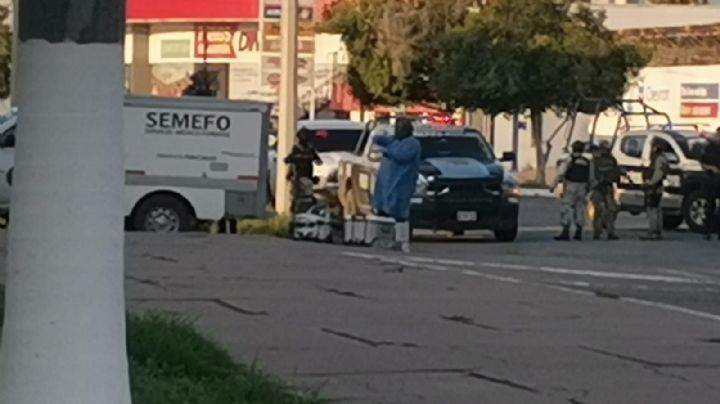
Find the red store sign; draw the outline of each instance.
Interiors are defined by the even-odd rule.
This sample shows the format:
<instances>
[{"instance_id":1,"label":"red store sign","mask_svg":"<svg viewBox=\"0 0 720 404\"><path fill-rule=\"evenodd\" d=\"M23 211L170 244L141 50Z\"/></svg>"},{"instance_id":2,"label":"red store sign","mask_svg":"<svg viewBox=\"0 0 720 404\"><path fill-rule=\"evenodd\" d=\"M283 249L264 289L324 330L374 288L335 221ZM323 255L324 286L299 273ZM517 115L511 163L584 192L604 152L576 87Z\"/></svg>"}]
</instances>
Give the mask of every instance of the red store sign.
<instances>
[{"instance_id":1,"label":"red store sign","mask_svg":"<svg viewBox=\"0 0 720 404\"><path fill-rule=\"evenodd\" d=\"M254 31L248 32L240 31L238 25L229 24L225 25L215 24L197 24L195 27L195 57L208 59L219 58L227 59L236 58L238 52L246 52L259 51L258 32Z\"/></svg>"},{"instance_id":2,"label":"red store sign","mask_svg":"<svg viewBox=\"0 0 720 404\"><path fill-rule=\"evenodd\" d=\"M683 102L681 105L680 117L685 118L716 118L718 115L718 103L707 102L699 103L687 102Z\"/></svg>"},{"instance_id":3,"label":"red store sign","mask_svg":"<svg viewBox=\"0 0 720 404\"><path fill-rule=\"evenodd\" d=\"M127 0L127 18L132 22L149 21L256 21L260 14L259 0Z\"/></svg>"}]
</instances>

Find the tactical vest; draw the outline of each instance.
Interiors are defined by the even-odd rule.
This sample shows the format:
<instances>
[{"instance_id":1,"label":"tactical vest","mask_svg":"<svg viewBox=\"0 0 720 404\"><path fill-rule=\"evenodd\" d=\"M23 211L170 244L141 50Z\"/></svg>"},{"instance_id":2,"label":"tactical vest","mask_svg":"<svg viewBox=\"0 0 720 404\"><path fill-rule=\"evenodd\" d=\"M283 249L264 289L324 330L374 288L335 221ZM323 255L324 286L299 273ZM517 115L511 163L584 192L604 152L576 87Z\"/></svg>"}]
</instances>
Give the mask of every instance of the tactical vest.
<instances>
[{"instance_id":1,"label":"tactical vest","mask_svg":"<svg viewBox=\"0 0 720 404\"><path fill-rule=\"evenodd\" d=\"M585 183L589 181L590 175L590 162L587 158L583 157L571 157L565 176L565 180L570 182Z\"/></svg>"},{"instance_id":2,"label":"tactical vest","mask_svg":"<svg viewBox=\"0 0 720 404\"><path fill-rule=\"evenodd\" d=\"M660 169L663 175L661 180L652 188L650 188L650 192L654 191L656 192L663 187L663 183L668 173L669 169L669 165L665 157L660 155L652 156L650 166L644 168L642 173L644 182L649 181L653 176L657 165L660 165Z\"/></svg>"},{"instance_id":3,"label":"tactical vest","mask_svg":"<svg viewBox=\"0 0 720 404\"><path fill-rule=\"evenodd\" d=\"M599 156L594 159L595 178L600 185L611 185L619 180L620 172L617 162L612 156Z\"/></svg>"}]
</instances>

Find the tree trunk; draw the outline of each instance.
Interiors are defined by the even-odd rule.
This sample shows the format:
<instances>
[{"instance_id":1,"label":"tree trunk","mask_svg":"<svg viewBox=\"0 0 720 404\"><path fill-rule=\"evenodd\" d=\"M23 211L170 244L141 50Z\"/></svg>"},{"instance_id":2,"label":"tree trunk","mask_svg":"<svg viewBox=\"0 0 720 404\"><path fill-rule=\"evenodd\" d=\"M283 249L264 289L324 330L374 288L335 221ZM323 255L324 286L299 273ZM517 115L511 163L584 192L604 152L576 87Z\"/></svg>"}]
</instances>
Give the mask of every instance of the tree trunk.
<instances>
[{"instance_id":1,"label":"tree trunk","mask_svg":"<svg viewBox=\"0 0 720 404\"><path fill-rule=\"evenodd\" d=\"M120 0L92 0L60 1L20 0L17 98L21 124L18 129L15 176L13 185L6 279L6 306L0 358L0 404L130 404L130 397L125 339L124 258L123 70L124 2Z\"/></svg>"},{"instance_id":2,"label":"tree trunk","mask_svg":"<svg viewBox=\"0 0 720 404\"><path fill-rule=\"evenodd\" d=\"M495 147L495 143L496 129L495 119L496 115L492 114L489 115L490 123L490 142L493 147Z\"/></svg>"},{"instance_id":3,"label":"tree trunk","mask_svg":"<svg viewBox=\"0 0 720 404\"><path fill-rule=\"evenodd\" d=\"M546 161L543 149L543 132L542 128L543 122L542 115L542 111L538 110L531 110L531 116L532 138L536 154L536 184L546 184Z\"/></svg>"}]
</instances>

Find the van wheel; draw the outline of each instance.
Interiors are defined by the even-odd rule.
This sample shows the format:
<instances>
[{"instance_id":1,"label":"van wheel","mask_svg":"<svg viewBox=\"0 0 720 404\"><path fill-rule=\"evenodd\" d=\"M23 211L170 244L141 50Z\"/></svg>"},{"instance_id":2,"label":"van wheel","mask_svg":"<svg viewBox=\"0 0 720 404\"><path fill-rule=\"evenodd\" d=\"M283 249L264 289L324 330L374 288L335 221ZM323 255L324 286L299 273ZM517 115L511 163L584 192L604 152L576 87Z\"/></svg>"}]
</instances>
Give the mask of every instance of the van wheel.
<instances>
[{"instance_id":1,"label":"van wheel","mask_svg":"<svg viewBox=\"0 0 720 404\"><path fill-rule=\"evenodd\" d=\"M171 233L190 230L195 220L185 202L174 196L168 195L155 195L142 202L135 212L132 219L134 229L142 231L161 233Z\"/></svg>"},{"instance_id":2,"label":"van wheel","mask_svg":"<svg viewBox=\"0 0 720 404\"><path fill-rule=\"evenodd\" d=\"M689 194L685 199L683 205L683 216L691 231L697 233L703 233L705 230L705 226L707 203L704 192L700 189Z\"/></svg>"}]
</instances>

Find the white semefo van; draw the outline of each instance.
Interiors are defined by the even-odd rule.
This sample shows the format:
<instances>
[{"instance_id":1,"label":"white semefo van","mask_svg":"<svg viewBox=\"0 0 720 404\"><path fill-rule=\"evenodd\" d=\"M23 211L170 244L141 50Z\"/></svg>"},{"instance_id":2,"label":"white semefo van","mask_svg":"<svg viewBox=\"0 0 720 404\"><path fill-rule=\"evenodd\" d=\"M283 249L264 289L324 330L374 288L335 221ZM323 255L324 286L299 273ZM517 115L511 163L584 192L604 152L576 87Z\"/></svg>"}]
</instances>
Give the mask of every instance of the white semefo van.
<instances>
[{"instance_id":1,"label":"white semefo van","mask_svg":"<svg viewBox=\"0 0 720 404\"><path fill-rule=\"evenodd\" d=\"M269 104L244 101L230 101L191 97L181 98L127 97L124 110L125 120L126 215L131 229L158 232L172 232L192 229L198 221L218 220L227 217L262 217L266 209L267 159ZM5 160L13 156L8 150L13 142L0 140L6 146L0 154L0 182L11 182L12 176L7 174L14 164ZM7 183L0 187L0 207L8 208L9 196L2 195Z\"/></svg>"}]
</instances>

